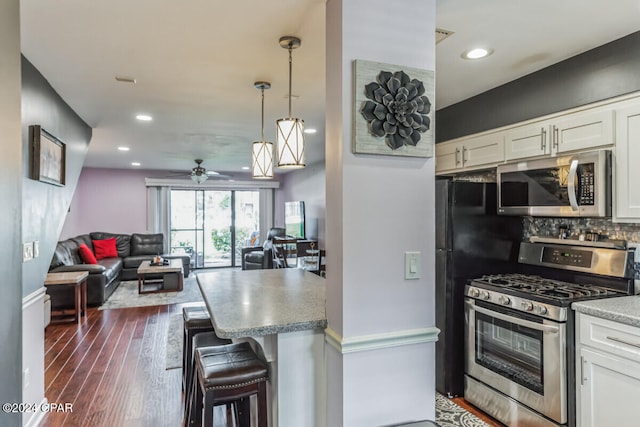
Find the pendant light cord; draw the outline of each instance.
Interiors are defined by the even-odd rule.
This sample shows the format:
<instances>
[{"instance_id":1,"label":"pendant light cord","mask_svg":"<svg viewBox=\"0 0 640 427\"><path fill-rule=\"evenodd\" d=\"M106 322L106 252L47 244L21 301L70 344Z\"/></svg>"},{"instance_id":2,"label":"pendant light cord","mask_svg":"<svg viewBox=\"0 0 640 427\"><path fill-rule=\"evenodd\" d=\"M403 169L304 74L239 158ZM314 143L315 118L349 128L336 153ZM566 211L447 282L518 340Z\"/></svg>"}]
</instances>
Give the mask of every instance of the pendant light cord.
<instances>
[{"instance_id":1,"label":"pendant light cord","mask_svg":"<svg viewBox=\"0 0 640 427\"><path fill-rule=\"evenodd\" d=\"M264 137L264 86L261 87L262 99L262 106L261 115L262 119L261 126L261 140L263 143L265 142Z\"/></svg>"},{"instance_id":2,"label":"pendant light cord","mask_svg":"<svg viewBox=\"0 0 640 427\"><path fill-rule=\"evenodd\" d=\"M292 92L292 47L290 43L288 50L289 52L289 118L293 117L292 116L292 110L291 105L292 95L291 90Z\"/></svg>"}]
</instances>

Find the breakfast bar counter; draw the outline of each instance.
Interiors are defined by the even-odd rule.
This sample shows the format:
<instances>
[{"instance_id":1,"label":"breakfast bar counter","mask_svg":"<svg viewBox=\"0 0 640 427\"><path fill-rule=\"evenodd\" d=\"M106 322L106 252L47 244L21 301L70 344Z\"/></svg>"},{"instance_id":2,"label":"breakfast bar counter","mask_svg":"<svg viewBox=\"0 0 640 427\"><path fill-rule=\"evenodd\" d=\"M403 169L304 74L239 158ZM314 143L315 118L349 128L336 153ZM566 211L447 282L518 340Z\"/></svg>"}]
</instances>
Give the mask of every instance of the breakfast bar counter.
<instances>
[{"instance_id":1,"label":"breakfast bar counter","mask_svg":"<svg viewBox=\"0 0 640 427\"><path fill-rule=\"evenodd\" d=\"M309 425L324 426L325 377L324 372L324 330L327 325L325 306L325 279L302 269L286 268L265 270L225 270L197 274L197 280L217 335L223 338L231 338L238 341L246 340L252 343L258 353L269 363L270 374L269 398L271 403L270 425L276 427Z\"/></svg>"}]
</instances>

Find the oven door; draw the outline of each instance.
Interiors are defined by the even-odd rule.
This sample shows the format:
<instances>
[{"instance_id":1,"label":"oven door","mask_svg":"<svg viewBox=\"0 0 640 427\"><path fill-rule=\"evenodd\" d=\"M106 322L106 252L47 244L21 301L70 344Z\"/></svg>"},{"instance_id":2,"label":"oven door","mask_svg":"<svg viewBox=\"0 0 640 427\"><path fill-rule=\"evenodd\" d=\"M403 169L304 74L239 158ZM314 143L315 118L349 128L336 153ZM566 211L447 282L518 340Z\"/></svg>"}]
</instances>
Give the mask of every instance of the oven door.
<instances>
[{"instance_id":1,"label":"oven door","mask_svg":"<svg viewBox=\"0 0 640 427\"><path fill-rule=\"evenodd\" d=\"M466 374L499 391L530 408L561 424L567 423L566 324L545 319L492 304L482 302L467 298L465 302L466 336L466 349L465 370Z\"/></svg>"}]
</instances>

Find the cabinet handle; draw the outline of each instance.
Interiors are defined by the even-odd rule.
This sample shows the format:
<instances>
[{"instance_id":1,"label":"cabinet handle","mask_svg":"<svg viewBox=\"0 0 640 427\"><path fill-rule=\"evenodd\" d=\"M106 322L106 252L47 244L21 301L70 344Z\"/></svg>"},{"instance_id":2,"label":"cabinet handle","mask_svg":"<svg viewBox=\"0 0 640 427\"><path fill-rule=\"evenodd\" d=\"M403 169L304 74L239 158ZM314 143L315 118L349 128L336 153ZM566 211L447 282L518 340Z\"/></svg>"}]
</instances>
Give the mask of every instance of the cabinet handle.
<instances>
[{"instance_id":1,"label":"cabinet handle","mask_svg":"<svg viewBox=\"0 0 640 427\"><path fill-rule=\"evenodd\" d=\"M584 365L586 361L583 356L581 356L580 367L580 371L581 369L580 375L581 379L580 380L582 385L589 379L584 376L585 369L584 371Z\"/></svg>"},{"instance_id":2,"label":"cabinet handle","mask_svg":"<svg viewBox=\"0 0 640 427\"><path fill-rule=\"evenodd\" d=\"M466 155L467 151L469 151L465 148L467 147L463 147L462 152L462 160L463 164L467 162L468 160L468 159Z\"/></svg>"},{"instance_id":3,"label":"cabinet handle","mask_svg":"<svg viewBox=\"0 0 640 427\"><path fill-rule=\"evenodd\" d=\"M543 154L545 153L546 149L546 131L543 126L541 129L541 150Z\"/></svg>"},{"instance_id":4,"label":"cabinet handle","mask_svg":"<svg viewBox=\"0 0 640 427\"><path fill-rule=\"evenodd\" d=\"M638 348L640 348L640 344L638 343L634 343L626 341L616 337L608 336L607 335L606 339L623 344L631 346Z\"/></svg>"},{"instance_id":5,"label":"cabinet handle","mask_svg":"<svg viewBox=\"0 0 640 427\"><path fill-rule=\"evenodd\" d=\"M558 139L559 131L557 126L555 125L553 125L553 147L557 149L558 147Z\"/></svg>"},{"instance_id":6,"label":"cabinet handle","mask_svg":"<svg viewBox=\"0 0 640 427\"><path fill-rule=\"evenodd\" d=\"M455 163L456 165L460 164L460 162L459 158L460 150L459 148L456 148L455 153Z\"/></svg>"}]
</instances>

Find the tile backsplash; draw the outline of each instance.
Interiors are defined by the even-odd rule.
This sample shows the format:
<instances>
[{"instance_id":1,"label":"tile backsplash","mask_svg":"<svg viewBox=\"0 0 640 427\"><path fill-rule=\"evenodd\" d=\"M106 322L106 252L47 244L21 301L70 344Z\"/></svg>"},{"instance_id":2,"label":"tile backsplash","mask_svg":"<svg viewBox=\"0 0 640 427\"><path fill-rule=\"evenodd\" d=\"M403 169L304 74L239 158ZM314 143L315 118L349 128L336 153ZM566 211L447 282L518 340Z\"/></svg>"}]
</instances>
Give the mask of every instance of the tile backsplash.
<instances>
[{"instance_id":1,"label":"tile backsplash","mask_svg":"<svg viewBox=\"0 0 640 427\"><path fill-rule=\"evenodd\" d=\"M580 231L585 232L596 232L604 238L618 240L624 240L628 242L640 242L640 224L614 223L609 219L603 218L559 218L533 217L525 216L523 219L523 240L528 240L530 236L551 237L557 237L559 233L559 227L565 224L568 228L568 234L570 238L579 235Z\"/></svg>"}]
</instances>

